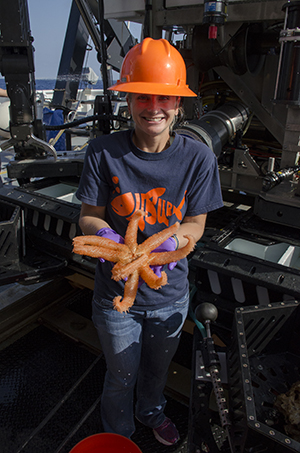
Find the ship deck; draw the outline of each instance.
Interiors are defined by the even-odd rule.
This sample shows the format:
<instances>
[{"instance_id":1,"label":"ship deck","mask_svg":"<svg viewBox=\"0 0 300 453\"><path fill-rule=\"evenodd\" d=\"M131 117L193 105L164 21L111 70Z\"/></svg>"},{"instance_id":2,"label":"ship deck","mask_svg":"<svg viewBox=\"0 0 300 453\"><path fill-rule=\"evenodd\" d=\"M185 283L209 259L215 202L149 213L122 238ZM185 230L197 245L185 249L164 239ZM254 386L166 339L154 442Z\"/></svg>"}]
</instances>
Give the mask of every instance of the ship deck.
<instances>
[{"instance_id":1,"label":"ship deck","mask_svg":"<svg viewBox=\"0 0 300 453\"><path fill-rule=\"evenodd\" d=\"M96 333L91 320L91 305L92 289L75 289L63 278L62 280L34 284L31 289L18 284L1 287L3 305L0 314L0 326L1 334L0 353L1 373L0 388L2 412L0 434L2 453L48 453L68 453L73 446L86 437L103 431L100 419L100 402L106 365ZM152 430L136 422L136 431L132 439L144 453L187 452L190 374L192 334L184 331L182 342L172 364L166 390L166 396L168 401L166 413L176 424L180 433L180 441L175 447L166 447L155 440ZM5 300L10 301L5 307Z\"/></svg>"}]
</instances>

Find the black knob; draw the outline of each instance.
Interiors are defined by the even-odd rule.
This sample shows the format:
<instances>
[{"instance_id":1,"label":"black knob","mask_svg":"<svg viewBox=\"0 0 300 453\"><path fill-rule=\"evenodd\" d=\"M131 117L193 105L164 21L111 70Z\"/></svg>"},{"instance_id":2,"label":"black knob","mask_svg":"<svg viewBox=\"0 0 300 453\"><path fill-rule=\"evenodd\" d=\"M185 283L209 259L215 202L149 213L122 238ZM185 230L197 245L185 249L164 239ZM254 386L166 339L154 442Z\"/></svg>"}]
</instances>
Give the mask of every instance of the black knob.
<instances>
[{"instance_id":1,"label":"black knob","mask_svg":"<svg viewBox=\"0 0 300 453\"><path fill-rule=\"evenodd\" d=\"M214 321L217 319L218 315L218 311L215 305L212 304L207 302L204 302L197 306L196 310L195 311L195 315L198 321L202 322L200 323L205 323L205 321Z\"/></svg>"}]
</instances>

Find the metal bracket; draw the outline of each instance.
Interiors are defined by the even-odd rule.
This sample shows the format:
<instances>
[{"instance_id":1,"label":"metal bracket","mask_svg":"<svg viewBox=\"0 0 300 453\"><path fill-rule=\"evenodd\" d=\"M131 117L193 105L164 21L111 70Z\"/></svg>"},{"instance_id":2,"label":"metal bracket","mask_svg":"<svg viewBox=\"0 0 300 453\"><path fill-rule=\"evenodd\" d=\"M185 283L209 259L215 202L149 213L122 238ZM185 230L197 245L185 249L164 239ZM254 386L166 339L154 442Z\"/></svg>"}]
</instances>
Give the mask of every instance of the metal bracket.
<instances>
[{"instance_id":1,"label":"metal bracket","mask_svg":"<svg viewBox=\"0 0 300 453\"><path fill-rule=\"evenodd\" d=\"M279 41L280 43L291 42L295 42L300 41L300 28L298 27L294 29L289 29L283 30L281 31Z\"/></svg>"},{"instance_id":2,"label":"metal bracket","mask_svg":"<svg viewBox=\"0 0 300 453\"><path fill-rule=\"evenodd\" d=\"M256 162L255 161L250 155L248 150L236 149L234 154L234 158L233 171L234 173L251 175L258 176L260 175L260 169Z\"/></svg>"},{"instance_id":3,"label":"metal bracket","mask_svg":"<svg viewBox=\"0 0 300 453\"><path fill-rule=\"evenodd\" d=\"M57 159L57 154L55 148L51 145L44 141L38 138L32 134L30 134L29 138L25 141L25 145L34 145L40 148L49 153L54 157L54 161L58 160ZM16 145L21 141L17 138L13 137L3 143L0 148L0 152L5 150Z\"/></svg>"}]
</instances>

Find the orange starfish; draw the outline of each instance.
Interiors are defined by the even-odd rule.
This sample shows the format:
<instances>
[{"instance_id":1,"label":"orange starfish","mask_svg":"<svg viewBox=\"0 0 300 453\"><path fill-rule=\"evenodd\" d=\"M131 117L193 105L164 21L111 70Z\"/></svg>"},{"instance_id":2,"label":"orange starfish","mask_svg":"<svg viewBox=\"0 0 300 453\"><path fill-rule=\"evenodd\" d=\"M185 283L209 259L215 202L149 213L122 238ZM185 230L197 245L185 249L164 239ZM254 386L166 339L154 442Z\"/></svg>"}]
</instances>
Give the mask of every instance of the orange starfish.
<instances>
[{"instance_id":1,"label":"orange starfish","mask_svg":"<svg viewBox=\"0 0 300 453\"><path fill-rule=\"evenodd\" d=\"M112 270L112 279L118 281L125 278L124 297L116 296L113 301L114 307L118 312L127 312L134 302L138 287L140 277L153 289L158 289L167 283L167 274L163 271L160 278L155 274L149 265L158 266L178 261L188 255L193 249L195 245L195 238L191 235L185 235L189 242L183 247L175 251L167 252L152 252L179 229L179 222L149 237L141 244L137 243L138 224L140 219L145 213L138 209L133 215L128 225L124 240L124 244L120 244L106 238L95 236L81 236L73 238L73 252L77 254L90 256L96 258L100 257L117 264L115 264Z\"/></svg>"}]
</instances>

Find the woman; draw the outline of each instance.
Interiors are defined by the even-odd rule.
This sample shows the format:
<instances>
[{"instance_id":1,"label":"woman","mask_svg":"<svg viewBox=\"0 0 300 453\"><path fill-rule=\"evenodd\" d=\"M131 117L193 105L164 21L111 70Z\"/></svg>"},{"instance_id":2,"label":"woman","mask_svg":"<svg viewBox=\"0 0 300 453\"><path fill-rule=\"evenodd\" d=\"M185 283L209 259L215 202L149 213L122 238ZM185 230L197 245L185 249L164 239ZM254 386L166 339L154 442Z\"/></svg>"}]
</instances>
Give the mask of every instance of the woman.
<instances>
[{"instance_id":1,"label":"woman","mask_svg":"<svg viewBox=\"0 0 300 453\"><path fill-rule=\"evenodd\" d=\"M180 227L175 237L169 238L156 251L171 251L188 243L184 235L191 234L198 241L203 234L207 212L222 207L222 202L216 157L206 145L172 133L172 127L179 113L181 96L197 96L186 86L186 68L180 53L164 39L156 40L147 38L130 50L123 61L120 80L109 89L127 92L128 107L135 125L133 129L99 137L90 143L77 195L82 202L80 226L84 234L96 234L122 243L130 217L138 208L147 212L140 222L138 242L179 221ZM166 403L163 393L169 365L177 349L182 328L188 312L189 297L188 266L185 259L167 268L168 284L157 290L150 289L145 283L140 285L135 302L128 314L120 313L113 309L113 298L123 293L124 282L116 282L111 279L111 263L100 260L96 269L93 305L93 321L97 329L107 364L107 369L101 403L101 416L105 431L130 437L135 430L134 415L140 422L153 429L155 437L166 446L178 442L179 435L175 425L163 414ZM135 412L133 408L135 386L136 390ZM162 269L154 269L158 275Z\"/></svg>"}]
</instances>

